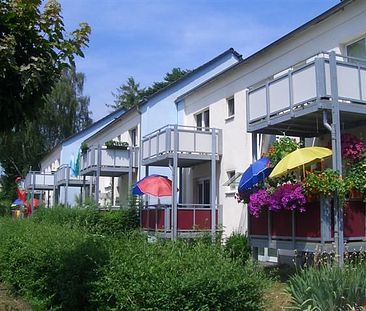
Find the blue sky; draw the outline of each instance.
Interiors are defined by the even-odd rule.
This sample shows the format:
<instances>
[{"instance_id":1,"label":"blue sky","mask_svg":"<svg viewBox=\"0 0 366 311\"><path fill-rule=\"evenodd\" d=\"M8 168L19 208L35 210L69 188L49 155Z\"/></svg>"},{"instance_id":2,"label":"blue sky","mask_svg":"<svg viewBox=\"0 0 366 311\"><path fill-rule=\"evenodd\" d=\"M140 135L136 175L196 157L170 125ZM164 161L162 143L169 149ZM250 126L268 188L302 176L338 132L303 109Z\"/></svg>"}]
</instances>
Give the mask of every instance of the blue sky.
<instances>
[{"instance_id":1,"label":"blue sky","mask_svg":"<svg viewBox=\"0 0 366 311\"><path fill-rule=\"evenodd\" d=\"M228 48L232 47L245 57L250 55L326 10L339 2L338 0L168 0L59 0L62 6L66 30L71 31L82 21L88 22L92 28L89 47L85 51L85 59L77 59L77 69L86 74L85 94L90 96L91 100L90 108L93 114L93 119L97 120L110 112L106 105L113 103L112 92L132 75L143 86L149 86L152 82L161 80L164 75L174 67L180 67L184 69L193 69L208 61Z\"/></svg>"}]
</instances>

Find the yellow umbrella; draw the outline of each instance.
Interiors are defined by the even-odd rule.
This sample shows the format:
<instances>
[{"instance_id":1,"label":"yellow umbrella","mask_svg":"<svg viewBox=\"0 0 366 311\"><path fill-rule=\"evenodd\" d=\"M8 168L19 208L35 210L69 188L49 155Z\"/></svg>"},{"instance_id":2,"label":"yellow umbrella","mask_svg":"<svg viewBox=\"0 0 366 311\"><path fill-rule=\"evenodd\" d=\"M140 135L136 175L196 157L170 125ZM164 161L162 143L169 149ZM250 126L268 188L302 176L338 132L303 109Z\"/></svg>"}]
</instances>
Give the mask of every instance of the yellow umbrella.
<instances>
[{"instance_id":1,"label":"yellow umbrella","mask_svg":"<svg viewBox=\"0 0 366 311\"><path fill-rule=\"evenodd\" d=\"M332 155L332 151L330 149L322 147L308 147L304 148L301 148L294 151L284 157L274 168L269 176L271 178L279 177L299 167L303 166L307 164L311 164L320 160L328 157Z\"/></svg>"}]
</instances>

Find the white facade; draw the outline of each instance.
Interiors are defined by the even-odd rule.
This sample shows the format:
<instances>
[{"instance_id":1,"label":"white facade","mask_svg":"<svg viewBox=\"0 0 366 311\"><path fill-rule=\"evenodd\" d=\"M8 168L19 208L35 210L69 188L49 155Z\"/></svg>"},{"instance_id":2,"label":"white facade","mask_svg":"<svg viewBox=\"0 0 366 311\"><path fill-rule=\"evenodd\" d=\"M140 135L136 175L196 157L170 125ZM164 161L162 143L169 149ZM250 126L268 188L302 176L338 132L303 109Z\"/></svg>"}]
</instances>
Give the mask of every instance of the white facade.
<instances>
[{"instance_id":1,"label":"white facade","mask_svg":"<svg viewBox=\"0 0 366 311\"><path fill-rule=\"evenodd\" d=\"M219 175L219 201L223 206L223 225L228 235L233 231L246 232L246 210L236 202L230 190L223 185L228 178L227 173L231 171L242 172L247 168L252 161L251 134L247 133L246 124L247 120L246 111L246 96L247 88L277 73L284 73L286 69L323 51L334 51L339 54L346 54L346 45L366 36L366 1L345 1L345 6L315 24L300 29L244 60L238 65L213 79L207 83L180 98L180 105L184 104L184 125L196 125L195 115L209 108L210 122L210 127L215 127L223 130L223 155L221 161ZM235 100L235 116L228 117L228 100L233 96ZM195 179L193 171L190 178Z\"/></svg>"}]
</instances>

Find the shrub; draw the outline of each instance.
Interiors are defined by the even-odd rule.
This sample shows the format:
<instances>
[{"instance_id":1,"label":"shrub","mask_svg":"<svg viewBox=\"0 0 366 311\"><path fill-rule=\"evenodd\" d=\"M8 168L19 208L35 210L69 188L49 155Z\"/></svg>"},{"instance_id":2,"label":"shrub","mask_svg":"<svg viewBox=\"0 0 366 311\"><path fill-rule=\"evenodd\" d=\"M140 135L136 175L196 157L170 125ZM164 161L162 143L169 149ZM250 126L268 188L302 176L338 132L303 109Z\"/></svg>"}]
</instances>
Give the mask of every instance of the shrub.
<instances>
[{"instance_id":1,"label":"shrub","mask_svg":"<svg viewBox=\"0 0 366 311\"><path fill-rule=\"evenodd\" d=\"M351 310L351 307L363 306L366 298L365 287L366 289L366 267L364 263L363 265L354 265L343 268L343 269L336 266L326 265L319 268L311 267L300 271L289 280L288 287L288 292L293 296L293 309L298 310L319 310L323 311L334 310Z\"/></svg>"},{"instance_id":2,"label":"shrub","mask_svg":"<svg viewBox=\"0 0 366 311\"><path fill-rule=\"evenodd\" d=\"M9 285L13 291L27 298L36 310L86 310L90 308L90 285L96 280L98 268L107 261L107 252L104 239L86 234L80 231L74 230L59 226L47 224L36 224L28 220L2 219L0 225L0 278Z\"/></svg>"},{"instance_id":3,"label":"shrub","mask_svg":"<svg viewBox=\"0 0 366 311\"><path fill-rule=\"evenodd\" d=\"M0 200L0 216L7 216L11 215L11 201L9 200Z\"/></svg>"},{"instance_id":4,"label":"shrub","mask_svg":"<svg viewBox=\"0 0 366 311\"><path fill-rule=\"evenodd\" d=\"M243 266L237 262L228 260L225 256L220 247L199 243L189 245L182 241L173 242L169 241L158 241L154 243L148 243L145 237L136 234L124 239L116 240L111 248L110 264L103 266L101 278L95 285L93 299L97 306L103 306L102 310L234 310L257 310L261 309L263 289L266 283L265 278L257 267L252 265Z\"/></svg>"},{"instance_id":5,"label":"shrub","mask_svg":"<svg viewBox=\"0 0 366 311\"><path fill-rule=\"evenodd\" d=\"M237 260L241 263L244 264L247 262L251 255L251 250L247 237L243 234L234 232L226 241L226 243L224 247L224 251L227 256L233 260Z\"/></svg>"},{"instance_id":6,"label":"shrub","mask_svg":"<svg viewBox=\"0 0 366 311\"><path fill-rule=\"evenodd\" d=\"M37 223L45 223L62 225L71 228L76 228L83 229L93 234L110 235L119 235L130 230L136 229L139 225L138 211L134 208L121 209L117 211L103 212L96 209L69 208L61 207L55 207L51 209L40 209L33 215L32 220Z\"/></svg>"}]
</instances>

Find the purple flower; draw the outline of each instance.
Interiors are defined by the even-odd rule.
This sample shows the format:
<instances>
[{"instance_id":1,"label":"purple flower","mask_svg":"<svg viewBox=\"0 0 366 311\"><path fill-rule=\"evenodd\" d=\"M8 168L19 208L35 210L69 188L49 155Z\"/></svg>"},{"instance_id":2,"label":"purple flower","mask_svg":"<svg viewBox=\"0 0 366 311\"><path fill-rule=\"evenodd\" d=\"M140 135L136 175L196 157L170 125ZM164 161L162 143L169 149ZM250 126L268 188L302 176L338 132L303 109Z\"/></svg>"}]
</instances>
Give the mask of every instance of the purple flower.
<instances>
[{"instance_id":1,"label":"purple flower","mask_svg":"<svg viewBox=\"0 0 366 311\"><path fill-rule=\"evenodd\" d=\"M268 192L265 189L261 189L256 192L250 195L249 200L248 208L250 214L256 217L259 217L260 212L262 208L269 206L270 202L270 198L271 198Z\"/></svg>"},{"instance_id":2,"label":"purple flower","mask_svg":"<svg viewBox=\"0 0 366 311\"><path fill-rule=\"evenodd\" d=\"M277 188L270 198L270 210L275 211L282 210L280 209L294 210L299 207L300 212L305 211L304 205L306 204L306 199L303 193L301 184L299 182L295 184L284 184Z\"/></svg>"},{"instance_id":3,"label":"purple flower","mask_svg":"<svg viewBox=\"0 0 366 311\"><path fill-rule=\"evenodd\" d=\"M349 159L353 161L359 160L361 158L364 148L364 144L361 139L351 134L342 134L341 139L341 148L342 156Z\"/></svg>"}]
</instances>

